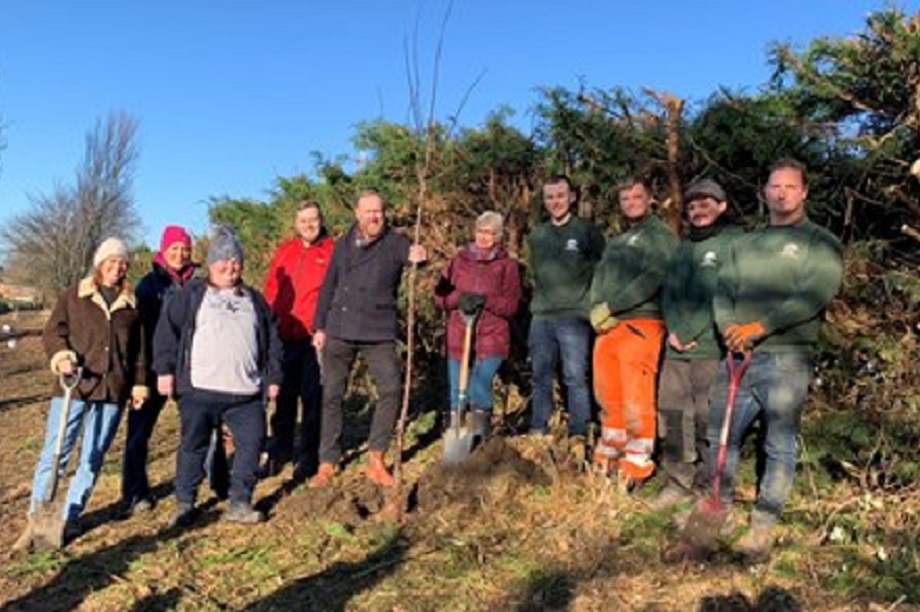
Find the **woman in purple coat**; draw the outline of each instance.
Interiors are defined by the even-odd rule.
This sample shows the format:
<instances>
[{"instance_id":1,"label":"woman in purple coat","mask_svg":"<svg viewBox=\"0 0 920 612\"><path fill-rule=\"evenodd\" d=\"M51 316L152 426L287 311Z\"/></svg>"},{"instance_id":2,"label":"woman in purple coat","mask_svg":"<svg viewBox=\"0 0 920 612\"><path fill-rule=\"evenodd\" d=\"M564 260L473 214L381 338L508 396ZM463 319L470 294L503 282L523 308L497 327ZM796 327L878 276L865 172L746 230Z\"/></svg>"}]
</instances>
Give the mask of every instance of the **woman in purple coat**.
<instances>
[{"instance_id":1,"label":"woman in purple coat","mask_svg":"<svg viewBox=\"0 0 920 612\"><path fill-rule=\"evenodd\" d=\"M493 211L481 213L475 223L474 240L461 248L442 273L435 295L435 305L448 313L447 334L448 367L451 411L457 409L460 362L462 358L465 326L463 315L475 316L472 356L467 393L470 402L474 434L484 438L488 436L493 403L492 392L493 379L502 361L508 357L510 346L509 320L517 311L521 297L521 287L518 262L510 258L501 244L503 225L502 215Z\"/></svg>"}]
</instances>

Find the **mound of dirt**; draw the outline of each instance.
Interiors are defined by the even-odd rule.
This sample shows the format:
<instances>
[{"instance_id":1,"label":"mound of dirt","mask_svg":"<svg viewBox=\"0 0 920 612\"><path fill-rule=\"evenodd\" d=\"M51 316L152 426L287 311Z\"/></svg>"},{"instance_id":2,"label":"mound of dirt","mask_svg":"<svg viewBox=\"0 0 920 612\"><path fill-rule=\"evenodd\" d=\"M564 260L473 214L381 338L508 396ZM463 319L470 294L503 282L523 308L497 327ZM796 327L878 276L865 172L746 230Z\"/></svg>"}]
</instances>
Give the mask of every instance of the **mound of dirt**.
<instances>
[{"instance_id":1,"label":"mound of dirt","mask_svg":"<svg viewBox=\"0 0 920 612\"><path fill-rule=\"evenodd\" d=\"M362 477L361 479L322 488L308 490L304 494L290 497L286 500L284 513L332 521L353 527L380 511L384 507L385 501L384 491Z\"/></svg>"},{"instance_id":2,"label":"mound of dirt","mask_svg":"<svg viewBox=\"0 0 920 612\"><path fill-rule=\"evenodd\" d=\"M499 503L506 503L522 492L531 492L534 486L551 484L551 477L534 462L524 458L501 437L493 437L460 464L450 466L439 463L431 465L418 480L416 493L417 511L421 513L435 512L449 506L460 506L471 512Z\"/></svg>"}]
</instances>

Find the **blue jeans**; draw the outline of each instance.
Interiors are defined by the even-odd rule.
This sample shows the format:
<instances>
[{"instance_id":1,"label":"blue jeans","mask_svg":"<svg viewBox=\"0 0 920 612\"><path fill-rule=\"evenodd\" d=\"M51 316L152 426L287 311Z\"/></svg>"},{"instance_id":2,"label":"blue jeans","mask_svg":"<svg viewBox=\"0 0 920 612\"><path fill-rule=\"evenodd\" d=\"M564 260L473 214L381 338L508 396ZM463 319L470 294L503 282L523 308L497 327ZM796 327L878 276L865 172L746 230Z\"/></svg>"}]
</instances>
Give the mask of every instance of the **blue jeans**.
<instances>
[{"instance_id":1,"label":"blue jeans","mask_svg":"<svg viewBox=\"0 0 920 612\"><path fill-rule=\"evenodd\" d=\"M761 412L766 430L764 438L765 466L755 505L756 512L767 521L775 522L781 513L785 502L791 490L796 466L796 444L801 416L807 398L812 368L810 357L803 353L781 353L755 352L753 359L738 388L728 440L726 463L720 486L720 496L723 502L730 504L733 498L734 479L741 446L745 432ZM715 472L721 426L725 415L729 382L724 360L713 389L707 438L710 450L710 464Z\"/></svg>"},{"instance_id":2,"label":"blue jeans","mask_svg":"<svg viewBox=\"0 0 920 612\"><path fill-rule=\"evenodd\" d=\"M503 360L499 357L489 357L482 360L474 360L470 370L466 395L469 405L474 409L478 410L491 411L493 406L492 387L494 377ZM448 373L450 392L450 405L451 411L456 410L458 405L460 360L448 359Z\"/></svg>"},{"instance_id":3,"label":"blue jeans","mask_svg":"<svg viewBox=\"0 0 920 612\"><path fill-rule=\"evenodd\" d=\"M102 466L105 453L113 441L121 415L121 408L115 403L73 399L70 405L58 469L62 475L82 428L83 433L81 449L75 474L69 481L66 498L63 508L63 518L69 522L79 516L88 500ZM51 401L47 419L45 440L34 474L29 514L34 514L38 503L47 499L49 482L52 474L52 463L63 402L63 398L55 397ZM59 487L64 484L59 481Z\"/></svg>"},{"instance_id":4,"label":"blue jeans","mask_svg":"<svg viewBox=\"0 0 920 612\"><path fill-rule=\"evenodd\" d=\"M591 354L591 327L585 319L534 319L531 323L529 335L529 349L533 372L532 412L531 429L545 432L554 406L553 397L553 385L557 359L562 359L563 381L567 390L567 406L569 414L568 430L570 435L586 435L590 409L591 396L588 381L589 358Z\"/></svg>"}]
</instances>

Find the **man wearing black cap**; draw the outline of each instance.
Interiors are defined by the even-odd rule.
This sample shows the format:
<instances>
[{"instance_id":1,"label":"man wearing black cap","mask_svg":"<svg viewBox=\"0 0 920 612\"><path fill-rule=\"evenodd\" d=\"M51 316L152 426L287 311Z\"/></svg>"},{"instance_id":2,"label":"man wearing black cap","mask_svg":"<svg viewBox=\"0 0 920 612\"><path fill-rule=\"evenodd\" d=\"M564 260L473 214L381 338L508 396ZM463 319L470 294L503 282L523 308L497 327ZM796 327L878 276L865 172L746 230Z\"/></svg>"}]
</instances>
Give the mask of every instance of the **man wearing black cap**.
<instances>
[{"instance_id":1,"label":"man wearing black cap","mask_svg":"<svg viewBox=\"0 0 920 612\"><path fill-rule=\"evenodd\" d=\"M734 223L723 188L711 179L703 179L691 184L684 196L689 232L678 248L669 268L662 295L662 309L667 329L667 348L659 382L659 436L661 464L669 479L651 506L658 511L670 510L706 489L709 479L707 433L710 389L716 377L721 351L712 313L712 301L722 263L728 246L742 232Z\"/></svg>"}]
</instances>

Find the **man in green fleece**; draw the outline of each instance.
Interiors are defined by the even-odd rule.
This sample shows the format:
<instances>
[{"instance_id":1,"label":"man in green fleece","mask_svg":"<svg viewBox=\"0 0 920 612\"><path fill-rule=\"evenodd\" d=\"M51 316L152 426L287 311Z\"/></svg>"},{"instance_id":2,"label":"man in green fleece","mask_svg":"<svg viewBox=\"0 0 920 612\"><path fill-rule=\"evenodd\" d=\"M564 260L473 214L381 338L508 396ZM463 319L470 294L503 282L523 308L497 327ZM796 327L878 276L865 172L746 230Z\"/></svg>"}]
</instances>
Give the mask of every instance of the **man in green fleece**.
<instances>
[{"instance_id":1,"label":"man in green fleece","mask_svg":"<svg viewBox=\"0 0 920 612\"><path fill-rule=\"evenodd\" d=\"M716 377L722 350L712 314L712 301L720 269L729 245L742 231L736 226L723 188L712 179L702 179L692 184L685 192L684 202L689 229L686 239L681 242L669 267L662 294L661 306L667 329L666 354L659 381L658 408L660 462L669 480L650 506L657 511L669 510L707 489L710 475L707 435L710 390Z\"/></svg>"},{"instance_id":2,"label":"man in green fleece","mask_svg":"<svg viewBox=\"0 0 920 612\"><path fill-rule=\"evenodd\" d=\"M750 530L736 546L748 561L761 561L770 555L775 537L774 529L791 489L796 465L796 440L812 372L811 354L816 347L823 311L840 288L843 266L841 244L830 232L808 220L804 210L808 193L805 166L798 161L785 159L772 164L765 192L769 213L769 226L734 240L720 272L713 305L716 324L730 353L727 358L739 360L743 351L754 350L753 360L739 386L729 435L727 459L719 491L724 504L732 502L734 479L744 432L759 415L763 416L765 465L750 519ZM711 465L715 466L721 425L724 417L729 383L726 371L722 367L713 391L708 432Z\"/></svg>"},{"instance_id":3,"label":"man in green fleece","mask_svg":"<svg viewBox=\"0 0 920 612\"><path fill-rule=\"evenodd\" d=\"M543 187L544 206L550 218L535 228L528 238L529 257L534 289L531 305L532 320L529 332L529 350L533 371L532 416L530 429L532 434L546 434L553 407L553 385L557 359L561 359L564 383L567 390L568 430L574 448L579 445L583 454L591 403L588 381L588 364L591 342L591 330L588 320L588 296L594 267L604 249L604 239L599 229L589 220L579 218L571 212L576 200L576 194L569 178L559 174L547 180Z\"/></svg>"},{"instance_id":4,"label":"man in green fleece","mask_svg":"<svg viewBox=\"0 0 920 612\"><path fill-rule=\"evenodd\" d=\"M651 458L654 447L656 422L655 389L659 361L665 329L659 306L662 285L671 258L679 240L653 211L651 190L643 180L633 177L624 181L618 188L619 210L624 231L608 241L601 261L596 268L591 288L591 323L597 333L593 359L595 396L601 407L601 436L594 449L594 466L599 471L616 474L620 488L627 491L650 476L656 467Z\"/></svg>"}]
</instances>

